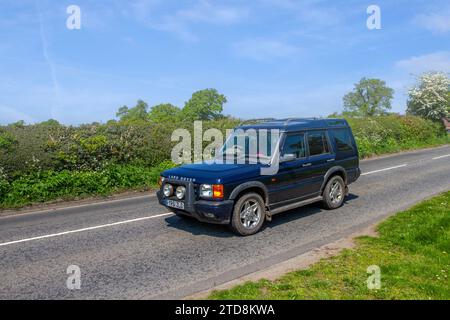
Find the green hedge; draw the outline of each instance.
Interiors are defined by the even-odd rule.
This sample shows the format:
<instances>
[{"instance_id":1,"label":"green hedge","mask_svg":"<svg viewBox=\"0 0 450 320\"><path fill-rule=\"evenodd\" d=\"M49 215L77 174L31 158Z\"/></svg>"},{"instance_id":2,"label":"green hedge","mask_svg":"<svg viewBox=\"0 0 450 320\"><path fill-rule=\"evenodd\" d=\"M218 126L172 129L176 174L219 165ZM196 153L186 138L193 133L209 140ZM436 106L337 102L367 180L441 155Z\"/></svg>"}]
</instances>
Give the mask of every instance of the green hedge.
<instances>
[{"instance_id":1,"label":"green hedge","mask_svg":"<svg viewBox=\"0 0 450 320\"><path fill-rule=\"evenodd\" d=\"M366 118L351 118L347 119L353 131L358 147L360 153L360 157L365 158L375 155L397 152L417 148L442 144L450 142L441 123L437 123L414 116L406 116L391 115Z\"/></svg>"},{"instance_id":2,"label":"green hedge","mask_svg":"<svg viewBox=\"0 0 450 320\"><path fill-rule=\"evenodd\" d=\"M3 179L0 180L0 208L10 208L19 207L30 204L49 201L58 199L65 200L69 200L82 197L96 195L107 195L119 191L137 189L145 189L156 186L159 178L160 172L173 167L172 163L166 161L155 167L147 168L130 165L113 165L98 171L73 171L65 170L58 172L52 170L25 175L9 183L9 182Z\"/></svg>"},{"instance_id":3,"label":"green hedge","mask_svg":"<svg viewBox=\"0 0 450 320\"><path fill-rule=\"evenodd\" d=\"M170 159L171 151L176 142L171 141L172 132L178 128L184 128L193 133L193 123L162 123L158 124L146 123L123 123L111 122L106 124L98 124L82 125L78 127L55 125L45 125L39 124L20 127L16 126L0 126L0 170L11 180L36 171L43 171L50 170L57 171L68 170L72 171L99 170L114 164L149 167L156 166L163 161ZM225 129L235 127L239 120L225 118L220 120L204 122L203 129L218 128L225 134Z\"/></svg>"}]
</instances>

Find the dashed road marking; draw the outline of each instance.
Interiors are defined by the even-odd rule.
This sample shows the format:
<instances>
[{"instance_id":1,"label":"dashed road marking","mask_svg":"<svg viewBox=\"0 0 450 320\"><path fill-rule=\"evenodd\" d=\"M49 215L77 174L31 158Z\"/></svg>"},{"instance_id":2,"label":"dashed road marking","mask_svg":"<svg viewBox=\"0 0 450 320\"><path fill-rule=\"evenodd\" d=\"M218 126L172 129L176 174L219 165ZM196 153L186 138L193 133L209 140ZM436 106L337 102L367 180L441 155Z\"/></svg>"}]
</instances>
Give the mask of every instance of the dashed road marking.
<instances>
[{"instance_id":1,"label":"dashed road marking","mask_svg":"<svg viewBox=\"0 0 450 320\"><path fill-rule=\"evenodd\" d=\"M450 154L446 154L448 155L444 155L432 158L432 160L436 160L448 157L450 157Z\"/></svg>"},{"instance_id":2,"label":"dashed road marking","mask_svg":"<svg viewBox=\"0 0 450 320\"><path fill-rule=\"evenodd\" d=\"M395 167L390 167L373 171L362 173L361 176L369 175L371 174L387 171L399 168L405 167L409 164L401 164L403 165L393 166Z\"/></svg>"}]
</instances>

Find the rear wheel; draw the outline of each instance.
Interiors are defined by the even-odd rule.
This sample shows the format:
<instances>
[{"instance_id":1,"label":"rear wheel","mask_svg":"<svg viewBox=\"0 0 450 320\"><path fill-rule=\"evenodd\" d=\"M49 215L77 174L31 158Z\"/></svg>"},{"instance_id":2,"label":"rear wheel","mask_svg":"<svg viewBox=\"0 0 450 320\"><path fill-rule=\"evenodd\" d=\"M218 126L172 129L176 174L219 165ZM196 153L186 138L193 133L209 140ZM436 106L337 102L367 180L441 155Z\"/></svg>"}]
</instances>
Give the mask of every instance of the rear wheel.
<instances>
[{"instance_id":1,"label":"rear wheel","mask_svg":"<svg viewBox=\"0 0 450 320\"><path fill-rule=\"evenodd\" d=\"M324 190L323 195L323 202L324 206L328 209L334 209L339 208L343 204L345 196L346 191L345 184L341 176L333 176L327 183Z\"/></svg>"},{"instance_id":2,"label":"rear wheel","mask_svg":"<svg viewBox=\"0 0 450 320\"><path fill-rule=\"evenodd\" d=\"M235 204L231 221L231 227L233 231L240 235L245 236L251 235L257 233L261 228L264 222L265 216L265 207L264 202L262 198L259 194L255 193L248 193L240 197Z\"/></svg>"}]
</instances>

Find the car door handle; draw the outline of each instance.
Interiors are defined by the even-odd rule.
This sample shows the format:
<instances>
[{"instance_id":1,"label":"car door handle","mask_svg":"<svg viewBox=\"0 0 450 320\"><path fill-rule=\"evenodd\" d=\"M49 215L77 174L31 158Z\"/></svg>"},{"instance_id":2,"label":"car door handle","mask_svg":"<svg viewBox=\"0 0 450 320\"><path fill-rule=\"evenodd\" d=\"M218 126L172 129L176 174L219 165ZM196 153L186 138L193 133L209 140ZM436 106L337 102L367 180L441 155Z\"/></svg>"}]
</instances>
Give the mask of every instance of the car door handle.
<instances>
[{"instance_id":1,"label":"car door handle","mask_svg":"<svg viewBox=\"0 0 450 320\"><path fill-rule=\"evenodd\" d=\"M327 162L334 162L336 160L334 158L332 159L327 160Z\"/></svg>"},{"instance_id":2,"label":"car door handle","mask_svg":"<svg viewBox=\"0 0 450 320\"><path fill-rule=\"evenodd\" d=\"M304 167L308 167L312 165L312 163L306 163L302 165Z\"/></svg>"}]
</instances>

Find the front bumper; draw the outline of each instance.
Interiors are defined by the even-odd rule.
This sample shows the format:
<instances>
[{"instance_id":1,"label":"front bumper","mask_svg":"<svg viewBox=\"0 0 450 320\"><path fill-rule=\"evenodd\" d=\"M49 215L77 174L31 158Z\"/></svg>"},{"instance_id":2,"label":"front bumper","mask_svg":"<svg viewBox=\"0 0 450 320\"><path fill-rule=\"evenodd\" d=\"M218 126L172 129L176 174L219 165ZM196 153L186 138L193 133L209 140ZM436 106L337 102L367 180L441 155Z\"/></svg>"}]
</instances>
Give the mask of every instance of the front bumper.
<instances>
[{"instance_id":1,"label":"front bumper","mask_svg":"<svg viewBox=\"0 0 450 320\"><path fill-rule=\"evenodd\" d=\"M167 206L168 199L163 195L161 190L157 192L158 202L167 208L172 211L176 211L178 213L193 217L200 221L209 223L220 224L229 224L231 217L234 204L234 200L214 201L200 200L185 204L185 210L181 210L177 209Z\"/></svg>"}]
</instances>

